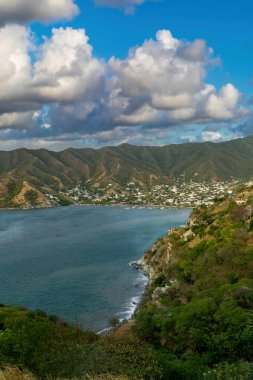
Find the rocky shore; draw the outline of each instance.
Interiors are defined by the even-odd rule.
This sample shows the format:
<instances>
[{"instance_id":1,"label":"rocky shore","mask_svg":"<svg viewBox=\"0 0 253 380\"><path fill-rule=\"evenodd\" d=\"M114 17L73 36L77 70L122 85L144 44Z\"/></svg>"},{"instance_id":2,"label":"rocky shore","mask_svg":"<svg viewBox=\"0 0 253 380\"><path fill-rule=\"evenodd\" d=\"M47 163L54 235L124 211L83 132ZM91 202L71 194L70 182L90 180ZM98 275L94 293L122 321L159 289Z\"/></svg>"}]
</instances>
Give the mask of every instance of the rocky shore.
<instances>
[{"instance_id":1,"label":"rocky shore","mask_svg":"<svg viewBox=\"0 0 253 380\"><path fill-rule=\"evenodd\" d=\"M154 271L152 267L147 263L145 259L145 254L142 258L137 261L134 261L130 263L130 265L133 269L142 271L144 274L144 275L148 277L149 281L154 277Z\"/></svg>"}]
</instances>

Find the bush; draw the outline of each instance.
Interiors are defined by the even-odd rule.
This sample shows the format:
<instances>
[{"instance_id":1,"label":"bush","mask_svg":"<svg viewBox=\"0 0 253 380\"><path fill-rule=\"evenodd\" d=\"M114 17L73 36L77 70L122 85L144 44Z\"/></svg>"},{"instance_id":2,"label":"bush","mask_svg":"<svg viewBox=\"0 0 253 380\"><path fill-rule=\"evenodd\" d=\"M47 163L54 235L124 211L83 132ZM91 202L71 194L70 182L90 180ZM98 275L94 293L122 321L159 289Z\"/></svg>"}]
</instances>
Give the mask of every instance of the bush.
<instances>
[{"instance_id":1,"label":"bush","mask_svg":"<svg viewBox=\"0 0 253 380\"><path fill-rule=\"evenodd\" d=\"M48 317L40 316L41 313L22 311L16 308L14 309L6 308L0 316L0 321L4 327L0 332L0 364L2 367L7 364L11 364L28 369L36 375L44 378L48 375L55 376L70 376L82 374L82 369L84 358L84 346L93 342L97 339L95 334L81 331L74 326L69 326L58 319L57 322L52 322Z\"/></svg>"},{"instance_id":2,"label":"bush","mask_svg":"<svg viewBox=\"0 0 253 380\"><path fill-rule=\"evenodd\" d=\"M25 198L27 202L33 206L35 206L37 203L38 197L38 193L36 191L32 190L28 190L25 194Z\"/></svg>"},{"instance_id":3,"label":"bush","mask_svg":"<svg viewBox=\"0 0 253 380\"><path fill-rule=\"evenodd\" d=\"M96 375L108 373L115 375L123 375L128 376L131 380L138 379L152 380L154 379L158 380L162 378L162 366L157 357L155 350L148 345L141 342L136 338L132 336L120 337L111 335L113 336L104 337L92 346L87 346L85 353L84 373L87 373Z\"/></svg>"},{"instance_id":4,"label":"bush","mask_svg":"<svg viewBox=\"0 0 253 380\"><path fill-rule=\"evenodd\" d=\"M203 374L202 379L205 380L252 380L253 376L253 373L252 368L249 364L249 363L241 361L242 362L236 363L222 363L216 366L214 369L205 371Z\"/></svg>"}]
</instances>

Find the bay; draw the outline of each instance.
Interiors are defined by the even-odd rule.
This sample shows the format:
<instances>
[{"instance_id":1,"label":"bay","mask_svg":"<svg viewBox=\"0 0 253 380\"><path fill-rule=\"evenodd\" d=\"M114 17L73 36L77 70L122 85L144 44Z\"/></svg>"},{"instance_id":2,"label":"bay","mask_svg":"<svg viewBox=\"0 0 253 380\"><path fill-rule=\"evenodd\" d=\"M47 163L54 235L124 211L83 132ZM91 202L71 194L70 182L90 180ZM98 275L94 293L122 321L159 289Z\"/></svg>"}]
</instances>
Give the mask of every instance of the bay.
<instances>
[{"instance_id":1,"label":"bay","mask_svg":"<svg viewBox=\"0 0 253 380\"><path fill-rule=\"evenodd\" d=\"M111 317L116 316L121 319L128 318L131 314L143 293L147 280L142 274L129 266L129 262L140 259L150 245L167 232L170 227L176 227L186 223L191 210L181 209L126 209L122 207L82 206L71 206L63 208L16 211L1 211L0 216L0 271L1 275L0 298L0 303L25 306L31 309L39 309L59 316L70 322L75 322L94 331L99 331L107 327Z\"/></svg>"}]
</instances>

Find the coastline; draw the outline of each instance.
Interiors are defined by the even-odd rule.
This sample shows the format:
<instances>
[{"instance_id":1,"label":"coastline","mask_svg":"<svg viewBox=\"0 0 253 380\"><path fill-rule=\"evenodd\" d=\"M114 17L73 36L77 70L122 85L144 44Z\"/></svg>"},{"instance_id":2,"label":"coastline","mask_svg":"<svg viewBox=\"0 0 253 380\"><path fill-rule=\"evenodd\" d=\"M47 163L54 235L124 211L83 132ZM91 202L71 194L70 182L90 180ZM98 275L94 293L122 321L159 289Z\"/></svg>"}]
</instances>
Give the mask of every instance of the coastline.
<instances>
[{"instance_id":1,"label":"coastline","mask_svg":"<svg viewBox=\"0 0 253 380\"><path fill-rule=\"evenodd\" d=\"M150 279L146 272L143 270L141 266L135 266L135 262L136 263L143 259L136 261L130 262L129 265L134 270L139 271L139 283L143 289L137 294L131 297L127 303L123 306L122 311L116 313L114 317L119 317L116 325L114 326L106 327L100 331L96 332L96 334L101 336L116 332L124 326L130 323L132 324L134 321L134 317L142 301L150 282ZM138 282L138 277L137 280Z\"/></svg>"},{"instance_id":2,"label":"coastline","mask_svg":"<svg viewBox=\"0 0 253 380\"><path fill-rule=\"evenodd\" d=\"M126 211L132 209L158 209L162 210L187 209L191 209L195 207L196 206L186 206L182 205L176 206L152 205L141 204L139 205L123 204L119 203L115 204L102 204L90 203L88 204L74 203L66 206L58 205L50 205L46 206L44 205L38 206L24 207L0 208L0 212L3 211L25 211L46 209L63 208L74 206L81 207L88 207L92 206L97 207L118 207L127 208Z\"/></svg>"},{"instance_id":3,"label":"coastline","mask_svg":"<svg viewBox=\"0 0 253 380\"><path fill-rule=\"evenodd\" d=\"M116 334L124 332L129 330L129 326L133 326L135 316L142 302L146 292L154 275L151 266L147 265L145 261L144 257L147 251L146 251L142 257L138 260L130 262L129 265L133 270L138 271L143 280L144 288L141 294L132 297L129 302L127 307L128 311L122 311L117 313L115 317L128 313L128 315L124 318L119 318L118 322L115 326L107 327L95 333L100 336L107 335L116 333ZM149 247L150 250L156 242Z\"/></svg>"},{"instance_id":4,"label":"coastline","mask_svg":"<svg viewBox=\"0 0 253 380\"><path fill-rule=\"evenodd\" d=\"M139 309L145 295L145 294L149 287L151 281L154 276L154 272L151 266L146 263L144 257L147 251L146 251L142 257L139 260L130 262L129 265L134 270L138 271L145 279L145 285L144 289L140 295L130 298L135 300L134 302L130 302L130 306L132 303L132 309L130 314L129 312L129 317L119 321L117 325L113 327L106 328L96 334L101 335L106 335L111 333L122 334L128 332L134 323L135 316ZM149 249L151 249L158 242L156 240Z\"/></svg>"},{"instance_id":5,"label":"coastline","mask_svg":"<svg viewBox=\"0 0 253 380\"><path fill-rule=\"evenodd\" d=\"M157 239L148 249L140 259L135 261L130 262L129 265L135 270L139 271L146 277L147 281L145 288L140 298L138 303L136 304L132 314L129 318L118 323L117 326L111 328L108 332L109 333L111 332L116 334L121 333L119 334L124 333L130 330L131 326L134 324L135 316L138 311L140 307L146 292L148 289L152 281L155 277L155 273L153 267L146 262L145 257L146 253L151 249L155 249L158 241ZM186 227L184 226L180 226L178 229ZM189 215L188 222L190 221L190 217Z\"/></svg>"}]
</instances>

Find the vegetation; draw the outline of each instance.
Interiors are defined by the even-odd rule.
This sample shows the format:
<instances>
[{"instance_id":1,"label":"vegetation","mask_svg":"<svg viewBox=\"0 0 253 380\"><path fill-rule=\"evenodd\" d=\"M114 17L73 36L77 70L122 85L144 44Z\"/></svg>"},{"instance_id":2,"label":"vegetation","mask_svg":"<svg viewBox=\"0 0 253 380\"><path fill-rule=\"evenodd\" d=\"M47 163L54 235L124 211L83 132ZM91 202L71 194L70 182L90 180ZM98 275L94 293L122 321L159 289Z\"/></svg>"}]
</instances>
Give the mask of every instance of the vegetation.
<instances>
[{"instance_id":1,"label":"vegetation","mask_svg":"<svg viewBox=\"0 0 253 380\"><path fill-rule=\"evenodd\" d=\"M33 206L36 206L37 205L38 197L38 192L34 190L28 190L25 194L25 198L28 203Z\"/></svg>"},{"instance_id":2,"label":"vegetation","mask_svg":"<svg viewBox=\"0 0 253 380\"><path fill-rule=\"evenodd\" d=\"M248 178L252 176L253 156L253 136L241 139L219 143L195 143L165 146L161 147L139 147L126 144L116 147L108 147L97 150L93 149L68 149L62 152L51 152L44 149L32 150L21 149L10 152L0 152L0 182L4 182L7 176L15 181L19 177L43 193L51 189L59 190L63 187L70 188L80 183L88 182L90 186L104 185L111 183L115 189L118 185L124 188L127 183L132 181L137 182L145 186L157 184L166 184L171 183L172 179L183 175L186 180L193 179L197 181L230 180L231 176L238 179L243 178Z\"/></svg>"},{"instance_id":3,"label":"vegetation","mask_svg":"<svg viewBox=\"0 0 253 380\"><path fill-rule=\"evenodd\" d=\"M6 186L6 191L7 193L5 194L3 199L1 199L0 203L0 207L3 208L12 208L16 207L14 202L13 201L14 198L19 194L23 187L23 183L24 182L12 179L10 180L9 180Z\"/></svg>"},{"instance_id":4,"label":"vegetation","mask_svg":"<svg viewBox=\"0 0 253 380\"><path fill-rule=\"evenodd\" d=\"M159 379L162 371L161 365L153 348L148 345L144 345L135 337L131 335L124 337L111 336L99 338L94 333L81 330L77 327L69 325L55 316L49 316L41 311L29 311L23 308L1 305L0 310L0 367L4 368L7 364L28 370L40 379L48 377L57 378L69 378L87 376L99 376L110 374L116 376L127 376L131 379Z\"/></svg>"},{"instance_id":5,"label":"vegetation","mask_svg":"<svg viewBox=\"0 0 253 380\"><path fill-rule=\"evenodd\" d=\"M158 380L253 380L253 204L253 188L246 191L240 192L234 198L218 202L211 208L201 207L193 212L188 227L173 230L169 235L159 239L144 257L146 265L152 268L153 276L145 298L136 316L133 330L120 334L116 331L105 337L99 337L92 333L67 324L55 316L50 316L40 311L29 311L19 307L0 305L0 368L4 369L0 374L0 379L9 380L8 371L15 374L17 380L33 380L31 376L12 367L4 368L9 365L14 366L24 371L29 370L36 379L100 379L125 380L129 379Z\"/></svg>"},{"instance_id":6,"label":"vegetation","mask_svg":"<svg viewBox=\"0 0 253 380\"><path fill-rule=\"evenodd\" d=\"M62 206L68 206L72 204L69 200L62 196L60 197L59 198L59 205Z\"/></svg>"},{"instance_id":7,"label":"vegetation","mask_svg":"<svg viewBox=\"0 0 253 380\"><path fill-rule=\"evenodd\" d=\"M0 372L0 380L37 380L34 375L26 371L21 371L17 368L8 366L1 371ZM111 375L91 376L87 375L77 378L73 378L73 380L130 380L129 378L120 376L120 377ZM48 378L48 380L53 380L52 378ZM65 379L61 379L57 379L54 380L63 380Z\"/></svg>"},{"instance_id":8,"label":"vegetation","mask_svg":"<svg viewBox=\"0 0 253 380\"><path fill-rule=\"evenodd\" d=\"M193 212L191 219L191 226L172 232L170 236L157 243L156 247L148 252L145 258L147 263L152 266L156 273L150 288L149 294L136 318L135 333L140 339L153 345L158 351L162 350L162 354L167 364L167 378L180 379L195 379L205 375L209 379L241 379L253 378L252 358L253 336L253 233L252 228L253 208L250 199L244 205L238 205L234 200L228 200L209 209L203 207Z\"/></svg>"}]
</instances>

